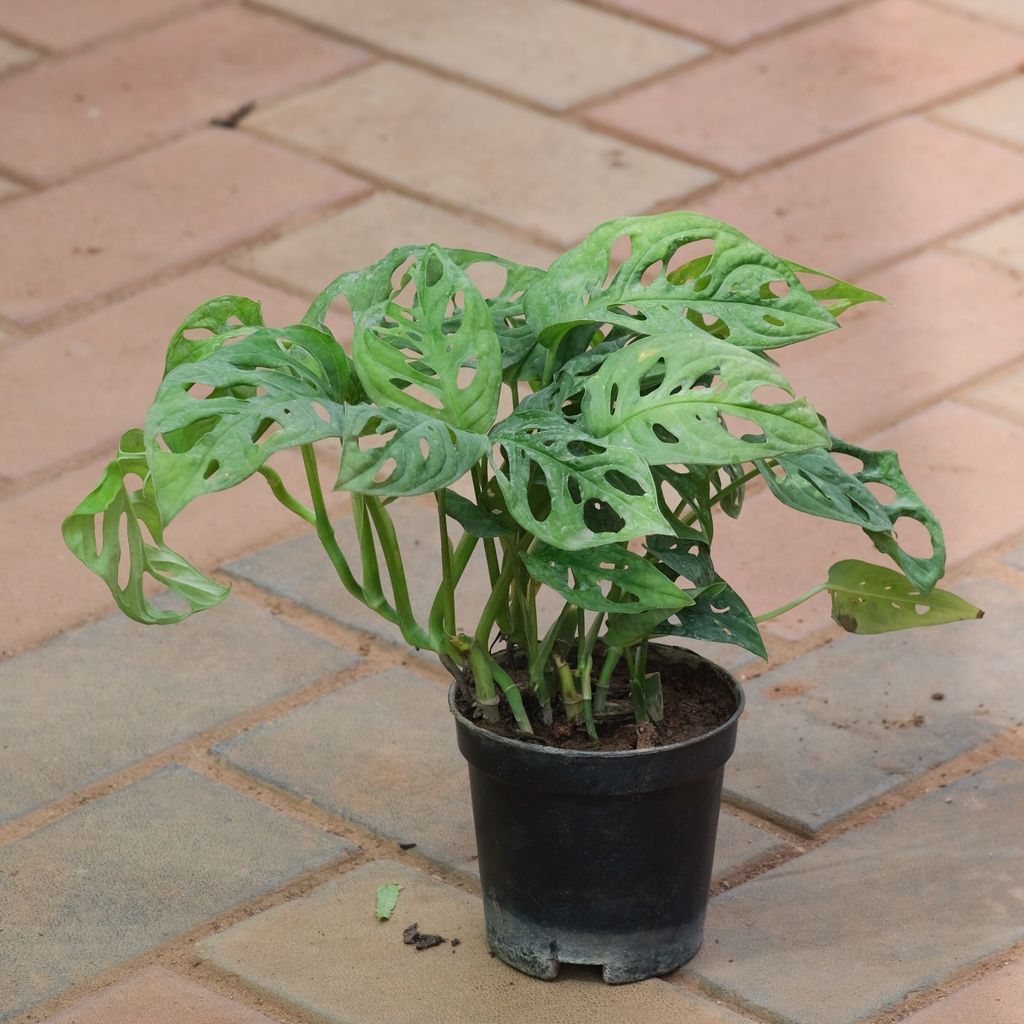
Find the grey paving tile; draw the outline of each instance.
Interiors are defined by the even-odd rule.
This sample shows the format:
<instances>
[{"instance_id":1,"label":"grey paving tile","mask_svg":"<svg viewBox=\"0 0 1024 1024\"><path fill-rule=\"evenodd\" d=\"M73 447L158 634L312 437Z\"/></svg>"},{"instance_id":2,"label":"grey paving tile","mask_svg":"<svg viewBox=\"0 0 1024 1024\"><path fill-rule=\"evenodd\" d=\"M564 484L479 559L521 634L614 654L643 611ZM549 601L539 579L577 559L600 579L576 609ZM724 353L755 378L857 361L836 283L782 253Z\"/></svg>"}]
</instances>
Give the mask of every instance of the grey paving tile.
<instances>
[{"instance_id":1,"label":"grey paving tile","mask_svg":"<svg viewBox=\"0 0 1024 1024\"><path fill-rule=\"evenodd\" d=\"M730 813L723 808L719 821L714 864L714 876L720 877L759 857L782 848L786 845L779 837L765 829L761 829L735 814Z\"/></svg>"},{"instance_id":2,"label":"grey paving tile","mask_svg":"<svg viewBox=\"0 0 1024 1024\"><path fill-rule=\"evenodd\" d=\"M1024 607L1024 590L992 579L958 582L955 590L987 611L982 620L869 637L846 636L761 676L747 686L748 709L741 722L737 752L727 769L726 790L738 800L797 827L813 831L899 783L971 749L1003 729L1024 721L1024 693L1019 684L1019 666L1024 658L1024 637L1020 629Z\"/></svg>"},{"instance_id":3,"label":"grey paving tile","mask_svg":"<svg viewBox=\"0 0 1024 1024\"><path fill-rule=\"evenodd\" d=\"M4 894L0 935L0 1019L5 1019L91 976L343 855L352 846L176 764L117 792L94 801L30 835L0 849L0 893Z\"/></svg>"},{"instance_id":4,"label":"grey paving tile","mask_svg":"<svg viewBox=\"0 0 1024 1024\"><path fill-rule=\"evenodd\" d=\"M359 867L306 896L256 916L202 942L201 951L216 964L247 982L333 1024L510 1024L535 1019L568 1024L586 1021L596 1024L665 1024L670 1021L691 1024L745 1024L738 1014L658 979L631 985L605 986L595 973L572 972L553 985L522 975L487 954L480 900L404 865L380 861ZM461 941L456 949L446 944L421 952L402 944L401 929L414 921L423 929ZM375 921L372 911L376 886L390 880L403 885L394 919L384 924Z\"/></svg>"},{"instance_id":5,"label":"grey paving tile","mask_svg":"<svg viewBox=\"0 0 1024 1024\"><path fill-rule=\"evenodd\" d=\"M5 710L0 720L0 820L22 813L275 698L356 663L356 656L302 631L235 596L224 603L172 627L144 627L117 615L68 633L42 647L0 663L0 688Z\"/></svg>"},{"instance_id":6,"label":"grey paving tile","mask_svg":"<svg viewBox=\"0 0 1024 1024\"><path fill-rule=\"evenodd\" d=\"M778 1020L800 1024L854 1024L1024 938L1024 833L1020 826L1024 797L1024 763L1006 759L918 800L868 826L853 831L714 899L704 948L688 969L707 987L726 992Z\"/></svg>"}]
</instances>

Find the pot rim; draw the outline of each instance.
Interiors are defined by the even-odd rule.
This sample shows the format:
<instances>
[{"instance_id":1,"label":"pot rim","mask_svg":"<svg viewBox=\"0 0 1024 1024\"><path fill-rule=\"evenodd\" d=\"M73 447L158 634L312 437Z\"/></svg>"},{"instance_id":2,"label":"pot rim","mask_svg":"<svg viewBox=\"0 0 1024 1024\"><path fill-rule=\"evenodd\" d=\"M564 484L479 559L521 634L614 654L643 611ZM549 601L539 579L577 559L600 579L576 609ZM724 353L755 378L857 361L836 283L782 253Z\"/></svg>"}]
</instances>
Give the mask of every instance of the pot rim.
<instances>
[{"instance_id":1,"label":"pot rim","mask_svg":"<svg viewBox=\"0 0 1024 1024\"><path fill-rule=\"evenodd\" d=\"M714 662L691 650L667 645L654 645L673 652L683 652L710 666L723 677L736 700L736 709L727 720L712 730L686 740L661 746L621 751L612 751L568 749L508 737L481 727L464 715L456 705L457 682L453 681L449 689L449 708L457 721L489 741L519 749L526 749L554 756L573 758L601 759L611 761L662 755L706 743L713 738L734 728L745 707L745 693L731 672Z\"/></svg>"}]
</instances>

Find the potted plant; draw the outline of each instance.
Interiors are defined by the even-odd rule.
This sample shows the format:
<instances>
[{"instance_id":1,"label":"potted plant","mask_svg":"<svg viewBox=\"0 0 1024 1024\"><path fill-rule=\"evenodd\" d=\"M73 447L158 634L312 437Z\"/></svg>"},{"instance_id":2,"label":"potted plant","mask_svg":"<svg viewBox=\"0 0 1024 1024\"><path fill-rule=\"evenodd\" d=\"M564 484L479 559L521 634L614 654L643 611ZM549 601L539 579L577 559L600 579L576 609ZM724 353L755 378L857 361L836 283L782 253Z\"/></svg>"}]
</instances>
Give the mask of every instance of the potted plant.
<instances>
[{"instance_id":1,"label":"potted plant","mask_svg":"<svg viewBox=\"0 0 1024 1024\"><path fill-rule=\"evenodd\" d=\"M765 656L758 625L810 596L755 618L712 563L715 511L739 515L745 486L757 479L794 510L859 526L893 567L848 560L832 566L820 588L831 594L834 618L848 631L872 633L975 617L979 610L936 586L945 566L941 528L904 478L895 453L870 451L836 438L809 402L796 397L769 352L835 329L841 312L880 296L771 254L722 221L678 211L605 223L544 271L478 252L417 245L398 248L370 267L340 275L316 298L300 325L266 327L257 302L237 296L216 297L191 313L170 340L163 378L142 429L128 431L99 485L64 522L66 544L107 583L120 609L142 623L170 623L220 602L228 591L164 544L164 528L188 503L260 473L277 499L313 527L349 595L398 626L408 644L436 652L455 678L449 695L461 749L469 761L488 939L498 956L533 975L553 977L560 962L601 964L607 981L627 981L665 972L688 960L700 946L725 762L734 746L743 695L728 673L686 650L650 643L665 636L731 643ZM401 497L433 493L442 584L425 621L414 614L390 503ZM316 444L328 441L337 490L349 491L359 550L342 552L326 507ZM301 449L309 500L292 495L267 461L276 451ZM458 603L458 584L475 558L488 575L490 596L476 609ZM351 357L325 326L327 310L341 296L355 320ZM933 552L922 558L901 548L896 525L906 516L927 528ZM472 276L481 264L504 272L501 289L480 290ZM558 594L563 608L548 621L537 612L542 588ZM181 607L153 602L146 590L151 580L166 586ZM892 488L891 501L875 497L875 483ZM844 469L836 454L854 458L858 468Z\"/></svg>"}]
</instances>

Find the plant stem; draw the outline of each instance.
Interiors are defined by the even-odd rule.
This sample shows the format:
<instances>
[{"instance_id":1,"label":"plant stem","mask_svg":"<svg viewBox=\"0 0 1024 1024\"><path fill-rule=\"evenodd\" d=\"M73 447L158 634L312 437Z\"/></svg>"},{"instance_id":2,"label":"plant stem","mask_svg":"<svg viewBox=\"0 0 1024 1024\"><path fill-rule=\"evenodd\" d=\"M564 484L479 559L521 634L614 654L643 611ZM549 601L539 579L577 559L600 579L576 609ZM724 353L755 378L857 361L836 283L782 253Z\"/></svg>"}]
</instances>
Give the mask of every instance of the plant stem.
<instances>
[{"instance_id":1,"label":"plant stem","mask_svg":"<svg viewBox=\"0 0 1024 1024\"><path fill-rule=\"evenodd\" d=\"M789 611L804 602L829 588L827 583L822 583L795 599L771 611L754 617L755 623L759 623L773 619Z\"/></svg>"},{"instance_id":2,"label":"plant stem","mask_svg":"<svg viewBox=\"0 0 1024 1024\"><path fill-rule=\"evenodd\" d=\"M489 648L490 632L502 608L507 606L509 586L519 558L517 546L513 543L509 545L503 565L489 597L483 609L475 635L476 642L485 649Z\"/></svg>"},{"instance_id":3,"label":"plant stem","mask_svg":"<svg viewBox=\"0 0 1024 1024\"><path fill-rule=\"evenodd\" d=\"M605 658L597 681L594 702L594 709L596 713L603 713L607 700L611 677L622 656L622 648L608 647L605 652Z\"/></svg>"},{"instance_id":4,"label":"plant stem","mask_svg":"<svg viewBox=\"0 0 1024 1024\"><path fill-rule=\"evenodd\" d=\"M759 470L755 467L720 490L713 496L709 498L709 505L719 504L732 493L742 487L749 481L759 476ZM679 521L682 526L692 525L698 519L697 512L690 512ZM678 516L683 507L688 504L687 499L682 499L674 514Z\"/></svg>"},{"instance_id":5,"label":"plant stem","mask_svg":"<svg viewBox=\"0 0 1024 1024\"><path fill-rule=\"evenodd\" d=\"M315 527L317 520L314 512L296 499L287 489L278 473L268 466L264 465L257 470L267 481L274 496L283 506Z\"/></svg>"},{"instance_id":6,"label":"plant stem","mask_svg":"<svg viewBox=\"0 0 1024 1024\"><path fill-rule=\"evenodd\" d=\"M571 722L578 720L582 715L582 698L576 689L572 671L561 655L556 652L552 655L552 660L559 678L562 700L567 720Z\"/></svg>"},{"instance_id":7,"label":"plant stem","mask_svg":"<svg viewBox=\"0 0 1024 1024\"><path fill-rule=\"evenodd\" d=\"M491 672L491 660L484 650L474 641L468 650L468 655L473 675L476 700L480 704L485 720L494 723L500 721L500 711L498 705L498 700Z\"/></svg>"},{"instance_id":8,"label":"plant stem","mask_svg":"<svg viewBox=\"0 0 1024 1024\"><path fill-rule=\"evenodd\" d=\"M442 581L440 592L443 596L443 618L442 623L445 633L450 636L454 634L456 619L451 545L448 537L445 490L435 492L437 504L441 550Z\"/></svg>"},{"instance_id":9,"label":"plant stem","mask_svg":"<svg viewBox=\"0 0 1024 1024\"><path fill-rule=\"evenodd\" d=\"M533 729L523 703L522 694L517 685L499 663L487 653L492 675L497 682L508 702L511 711L521 731L533 735Z\"/></svg>"}]
</instances>

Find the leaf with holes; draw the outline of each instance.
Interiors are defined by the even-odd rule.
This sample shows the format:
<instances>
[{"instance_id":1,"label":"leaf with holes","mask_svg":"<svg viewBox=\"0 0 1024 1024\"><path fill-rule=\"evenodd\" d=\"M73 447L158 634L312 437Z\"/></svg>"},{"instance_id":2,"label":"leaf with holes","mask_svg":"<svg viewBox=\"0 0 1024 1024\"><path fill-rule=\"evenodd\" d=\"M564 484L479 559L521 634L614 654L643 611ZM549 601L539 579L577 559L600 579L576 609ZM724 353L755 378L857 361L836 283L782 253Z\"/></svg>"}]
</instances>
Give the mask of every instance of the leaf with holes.
<instances>
[{"instance_id":1,"label":"leaf with holes","mask_svg":"<svg viewBox=\"0 0 1024 1024\"><path fill-rule=\"evenodd\" d=\"M589 433L637 450L650 464L725 465L828 445L830 437L816 413L804 399L767 404L752 397L759 387L773 387L793 395L787 379L758 356L695 331L684 336L644 337L612 354L583 384L582 421ZM730 416L753 422L762 433L735 435L721 417Z\"/></svg>"},{"instance_id":2,"label":"leaf with holes","mask_svg":"<svg viewBox=\"0 0 1024 1024\"><path fill-rule=\"evenodd\" d=\"M851 633L872 634L978 618L985 613L951 592L938 589L925 593L897 570L856 560L844 560L833 565L829 571L826 587L832 598L832 617L844 629Z\"/></svg>"},{"instance_id":3,"label":"leaf with holes","mask_svg":"<svg viewBox=\"0 0 1024 1024\"><path fill-rule=\"evenodd\" d=\"M479 538L492 538L511 535L514 531L514 526L509 522L504 521L491 509L478 505L454 491L446 489L444 493L444 506L447 515L458 523L466 533Z\"/></svg>"},{"instance_id":4,"label":"leaf with holes","mask_svg":"<svg viewBox=\"0 0 1024 1024\"><path fill-rule=\"evenodd\" d=\"M214 606L226 597L230 589L206 576L163 542L163 524L146 458L142 431L137 429L126 432L121 439L117 458L108 465L100 483L63 522L62 531L65 542L74 555L107 584L118 608L135 621L150 624L176 623L194 612ZM146 577L166 587L188 607L177 611L157 605L145 595ZM138 478L140 484L136 489L129 486L130 478ZM122 529L127 541L126 548L121 543ZM97 544L97 521L102 541ZM148 532L151 543L146 538L143 528Z\"/></svg>"},{"instance_id":5,"label":"leaf with holes","mask_svg":"<svg viewBox=\"0 0 1024 1024\"><path fill-rule=\"evenodd\" d=\"M462 429L483 434L494 422L502 378L502 356L487 305L475 284L444 250L431 245L412 263L407 273L415 291L409 307L401 306L396 297L373 305L358 316L353 341L353 355L358 376L371 400L385 407L398 406L438 418Z\"/></svg>"},{"instance_id":6,"label":"leaf with holes","mask_svg":"<svg viewBox=\"0 0 1024 1024\"><path fill-rule=\"evenodd\" d=\"M161 513L167 523L195 498L236 485L258 470L274 452L329 437L340 437L344 428L344 404L349 392L347 357L333 338L307 325L276 330L265 329L216 351L201 361L184 363L165 376L147 416L145 431L146 450ZM213 389L206 398L192 393L193 387Z\"/></svg>"},{"instance_id":7,"label":"leaf with holes","mask_svg":"<svg viewBox=\"0 0 1024 1024\"><path fill-rule=\"evenodd\" d=\"M555 590L575 607L593 611L632 614L658 609L662 617L670 611L693 604L695 598L677 586L650 562L621 545L608 545L570 552L542 544L533 551L522 554L522 558L534 580ZM609 596L613 587L621 596Z\"/></svg>"},{"instance_id":8,"label":"leaf with holes","mask_svg":"<svg viewBox=\"0 0 1024 1024\"><path fill-rule=\"evenodd\" d=\"M694 603L667 616L657 617L654 613L631 617L609 616L606 643L624 647L647 636L670 636L737 645L764 659L767 654L758 626L745 603L714 569L707 546L699 537L654 536L647 539L646 548L662 572L679 586L679 580L687 580L693 585L686 591L694 597Z\"/></svg>"},{"instance_id":9,"label":"leaf with holes","mask_svg":"<svg viewBox=\"0 0 1024 1024\"><path fill-rule=\"evenodd\" d=\"M165 374L184 362L200 360L223 346L229 339L241 337L264 325L260 302L251 299L234 295L224 295L205 302L192 311L180 325L170 340L165 358ZM198 338L188 337L189 332L203 331L207 334Z\"/></svg>"},{"instance_id":10,"label":"leaf with holes","mask_svg":"<svg viewBox=\"0 0 1024 1024\"><path fill-rule=\"evenodd\" d=\"M403 409L383 409L367 405L350 405L344 408L341 459L335 489L387 497L420 494L439 490L468 473L472 466L487 454L489 442L485 435L459 430L434 417Z\"/></svg>"},{"instance_id":11,"label":"leaf with holes","mask_svg":"<svg viewBox=\"0 0 1024 1024\"><path fill-rule=\"evenodd\" d=\"M525 529L544 542L571 551L664 531L669 527L659 511L656 487L649 467L637 452L604 439L596 439L554 412L530 411L513 414L492 428L490 457L496 480L512 517Z\"/></svg>"},{"instance_id":12,"label":"leaf with holes","mask_svg":"<svg viewBox=\"0 0 1024 1024\"><path fill-rule=\"evenodd\" d=\"M761 350L785 346L838 328L835 316L804 287L792 266L721 221L695 213L682 211L642 217L622 218L602 224L573 249L553 262L545 278L529 289L525 301L526 317L546 345L555 345L571 327L583 323L621 325L644 335L671 333L687 321L739 347ZM615 242L627 240L630 250L616 270ZM698 256L687 256L692 246L704 249Z\"/></svg>"}]
</instances>

